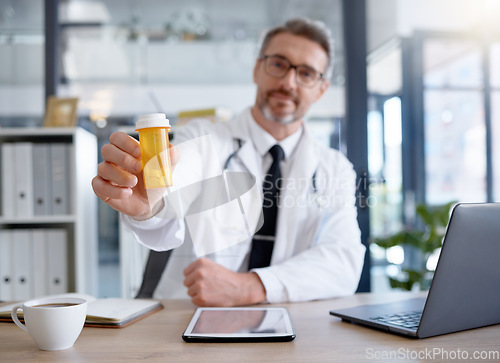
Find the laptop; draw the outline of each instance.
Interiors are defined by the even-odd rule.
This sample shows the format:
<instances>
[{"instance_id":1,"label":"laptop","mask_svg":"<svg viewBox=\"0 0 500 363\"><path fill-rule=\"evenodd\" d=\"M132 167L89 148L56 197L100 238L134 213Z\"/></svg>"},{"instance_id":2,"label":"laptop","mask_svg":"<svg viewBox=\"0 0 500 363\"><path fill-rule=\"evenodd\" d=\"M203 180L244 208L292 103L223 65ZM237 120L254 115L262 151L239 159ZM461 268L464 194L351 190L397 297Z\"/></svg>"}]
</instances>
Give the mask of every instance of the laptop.
<instances>
[{"instance_id":1,"label":"laptop","mask_svg":"<svg viewBox=\"0 0 500 363\"><path fill-rule=\"evenodd\" d=\"M486 203L476 204L460 203L453 208L444 239L440 256L430 289L426 298L410 299L393 303L367 305L345 309L331 310L330 314L339 317L344 321L384 330L388 332L418 338L424 338L466 330L500 323L500 203Z\"/></svg>"}]
</instances>

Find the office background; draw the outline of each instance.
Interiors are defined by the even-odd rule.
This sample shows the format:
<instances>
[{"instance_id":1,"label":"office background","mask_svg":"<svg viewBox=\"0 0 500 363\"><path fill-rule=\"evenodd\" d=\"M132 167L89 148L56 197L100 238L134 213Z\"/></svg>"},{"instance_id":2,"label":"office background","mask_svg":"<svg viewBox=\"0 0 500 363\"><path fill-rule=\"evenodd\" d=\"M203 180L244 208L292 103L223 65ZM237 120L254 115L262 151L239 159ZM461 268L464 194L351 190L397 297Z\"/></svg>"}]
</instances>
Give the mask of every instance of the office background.
<instances>
[{"instance_id":1,"label":"office background","mask_svg":"<svg viewBox=\"0 0 500 363\"><path fill-rule=\"evenodd\" d=\"M306 117L314 133L327 145L340 149L353 161L359 176L359 213L364 243L409 227L420 227L414 206L421 203L433 206L453 201L474 202L499 200L500 188L499 148L500 136L500 36L495 16L500 12L500 2L492 0L332 0L232 0L189 1L157 0L77 0L0 0L0 134L8 127L42 127L46 96L53 93L59 97L78 97L78 125L96 136L99 148L116 129L130 130L140 113L165 112L175 125L181 111L214 108L234 114L253 103L255 90L251 77L259 37L263 30L294 16L304 15L322 20L332 29L335 40L335 68L330 89ZM98 296L121 296L120 245L118 215L100 201L94 211L98 220ZM371 243L360 290L385 291L389 288L386 276L399 274L404 267L411 266L419 257L416 251L398 246L386 251Z\"/></svg>"}]
</instances>

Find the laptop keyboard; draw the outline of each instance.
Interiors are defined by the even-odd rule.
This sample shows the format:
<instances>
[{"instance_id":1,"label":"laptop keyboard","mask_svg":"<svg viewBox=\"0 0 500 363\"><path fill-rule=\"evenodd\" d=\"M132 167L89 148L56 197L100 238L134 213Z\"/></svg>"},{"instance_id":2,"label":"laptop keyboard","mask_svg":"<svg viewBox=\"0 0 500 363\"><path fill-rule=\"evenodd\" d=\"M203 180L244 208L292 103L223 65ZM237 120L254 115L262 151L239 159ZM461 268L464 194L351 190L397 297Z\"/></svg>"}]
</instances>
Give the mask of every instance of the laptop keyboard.
<instances>
[{"instance_id":1,"label":"laptop keyboard","mask_svg":"<svg viewBox=\"0 0 500 363\"><path fill-rule=\"evenodd\" d=\"M418 328L422 313L421 311L412 311L410 312L401 313L395 314L390 314L373 318L370 319L373 320L402 327L413 330L417 330Z\"/></svg>"}]
</instances>

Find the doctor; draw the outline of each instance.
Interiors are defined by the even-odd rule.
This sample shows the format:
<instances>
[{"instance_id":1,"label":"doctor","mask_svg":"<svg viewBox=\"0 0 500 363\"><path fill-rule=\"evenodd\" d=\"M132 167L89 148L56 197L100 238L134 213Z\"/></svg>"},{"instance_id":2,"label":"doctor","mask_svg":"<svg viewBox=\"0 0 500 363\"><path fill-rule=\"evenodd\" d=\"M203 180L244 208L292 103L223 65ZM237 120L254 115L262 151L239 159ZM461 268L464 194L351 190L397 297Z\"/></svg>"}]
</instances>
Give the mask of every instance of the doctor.
<instances>
[{"instance_id":1,"label":"doctor","mask_svg":"<svg viewBox=\"0 0 500 363\"><path fill-rule=\"evenodd\" d=\"M175 248L154 294L155 298L190 298L198 306L234 306L268 302L272 303L305 301L349 295L355 292L361 273L365 248L361 243L355 204L355 173L350 162L338 151L322 146L311 135L302 119L310 106L320 98L328 88L332 67L330 31L320 22L299 18L270 30L264 38L253 71L253 80L257 87L256 103L230 122L213 124L207 121L192 122L176 130L175 142L210 134L216 144L221 167L226 164L227 170L251 172L261 186L273 161L269 151L276 144L282 148L284 158L279 166L280 178L277 219L270 266L249 269L252 239L207 257L197 258L191 244L183 243L187 235L184 221L165 220L152 213L142 181L139 143L122 132L112 133L109 144L102 147L103 162L98 165L98 175L91 181L95 194L113 208L120 212L122 219L141 243L156 251ZM178 150L171 148L172 164L184 162Z\"/></svg>"}]
</instances>

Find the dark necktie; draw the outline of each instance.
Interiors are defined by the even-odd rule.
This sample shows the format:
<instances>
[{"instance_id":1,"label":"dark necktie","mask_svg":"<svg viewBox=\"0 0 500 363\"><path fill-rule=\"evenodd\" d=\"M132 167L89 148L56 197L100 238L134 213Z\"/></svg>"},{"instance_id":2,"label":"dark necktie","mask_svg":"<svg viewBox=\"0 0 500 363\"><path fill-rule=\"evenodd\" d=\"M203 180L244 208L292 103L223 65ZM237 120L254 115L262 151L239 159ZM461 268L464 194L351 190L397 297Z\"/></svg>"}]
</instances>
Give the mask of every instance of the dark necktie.
<instances>
[{"instance_id":1,"label":"dark necktie","mask_svg":"<svg viewBox=\"0 0 500 363\"><path fill-rule=\"evenodd\" d=\"M263 216L264 222L262 227L254 236L252 242L252 247L249 262L249 269L265 267L269 266L273 250L278 209L278 199L281 186L281 180L280 163L284 157L284 150L278 145L274 145L269 151L273 159L272 165L265 177L263 185Z\"/></svg>"}]
</instances>

